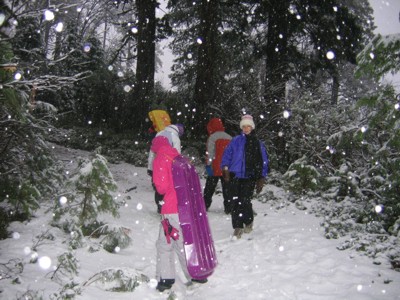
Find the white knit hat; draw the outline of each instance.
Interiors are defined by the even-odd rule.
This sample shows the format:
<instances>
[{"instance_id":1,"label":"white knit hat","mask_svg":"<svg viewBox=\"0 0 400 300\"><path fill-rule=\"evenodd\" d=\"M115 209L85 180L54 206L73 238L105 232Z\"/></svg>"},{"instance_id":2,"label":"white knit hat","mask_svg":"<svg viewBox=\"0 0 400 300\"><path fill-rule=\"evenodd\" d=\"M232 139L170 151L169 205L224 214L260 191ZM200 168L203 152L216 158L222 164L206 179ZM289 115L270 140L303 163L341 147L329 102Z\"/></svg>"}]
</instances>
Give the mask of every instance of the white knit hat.
<instances>
[{"instance_id":1,"label":"white knit hat","mask_svg":"<svg viewBox=\"0 0 400 300\"><path fill-rule=\"evenodd\" d=\"M254 131L255 127L255 124L253 120L253 117L250 115L243 115L240 122L240 128L243 129L243 126L247 125L251 126Z\"/></svg>"}]
</instances>

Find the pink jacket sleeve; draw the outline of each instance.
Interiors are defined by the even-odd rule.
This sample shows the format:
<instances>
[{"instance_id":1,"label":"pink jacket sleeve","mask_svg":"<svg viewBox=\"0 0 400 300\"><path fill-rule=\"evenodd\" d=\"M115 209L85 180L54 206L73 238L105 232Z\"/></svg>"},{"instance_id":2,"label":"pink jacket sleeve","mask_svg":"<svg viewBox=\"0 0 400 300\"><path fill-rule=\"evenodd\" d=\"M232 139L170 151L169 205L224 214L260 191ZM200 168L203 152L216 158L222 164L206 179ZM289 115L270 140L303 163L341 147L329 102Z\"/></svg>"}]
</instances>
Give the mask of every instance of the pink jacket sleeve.
<instances>
[{"instance_id":1,"label":"pink jacket sleeve","mask_svg":"<svg viewBox=\"0 0 400 300\"><path fill-rule=\"evenodd\" d=\"M153 181L155 185L158 192L159 193L163 195L167 192L169 187L173 186L171 175L172 177L171 170L171 162L166 160L164 155L160 155L156 156L156 157L153 164Z\"/></svg>"}]
</instances>

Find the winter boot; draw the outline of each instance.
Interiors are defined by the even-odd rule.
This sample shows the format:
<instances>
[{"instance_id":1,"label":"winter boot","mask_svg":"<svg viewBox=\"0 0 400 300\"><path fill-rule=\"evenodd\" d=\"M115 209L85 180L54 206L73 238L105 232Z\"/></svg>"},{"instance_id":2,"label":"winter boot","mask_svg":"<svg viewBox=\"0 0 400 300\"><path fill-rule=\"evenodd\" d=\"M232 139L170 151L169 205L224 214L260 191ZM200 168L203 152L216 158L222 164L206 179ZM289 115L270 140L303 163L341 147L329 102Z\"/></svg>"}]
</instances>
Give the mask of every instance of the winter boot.
<instances>
[{"instance_id":1,"label":"winter boot","mask_svg":"<svg viewBox=\"0 0 400 300\"><path fill-rule=\"evenodd\" d=\"M234 231L233 236L237 238L238 239L240 239L243 233L243 228L235 228Z\"/></svg>"},{"instance_id":2,"label":"winter boot","mask_svg":"<svg viewBox=\"0 0 400 300\"><path fill-rule=\"evenodd\" d=\"M161 279L158 283L156 289L161 292L162 292L168 289L171 289L173 284L174 284L175 280L173 279Z\"/></svg>"},{"instance_id":3,"label":"winter boot","mask_svg":"<svg viewBox=\"0 0 400 300\"><path fill-rule=\"evenodd\" d=\"M244 233L248 233L252 232L253 228L253 223L249 223L251 224L245 225L244 229Z\"/></svg>"},{"instance_id":4,"label":"winter boot","mask_svg":"<svg viewBox=\"0 0 400 300\"><path fill-rule=\"evenodd\" d=\"M208 280L206 279L192 279L190 280L194 283L198 283L203 284L208 282Z\"/></svg>"}]
</instances>

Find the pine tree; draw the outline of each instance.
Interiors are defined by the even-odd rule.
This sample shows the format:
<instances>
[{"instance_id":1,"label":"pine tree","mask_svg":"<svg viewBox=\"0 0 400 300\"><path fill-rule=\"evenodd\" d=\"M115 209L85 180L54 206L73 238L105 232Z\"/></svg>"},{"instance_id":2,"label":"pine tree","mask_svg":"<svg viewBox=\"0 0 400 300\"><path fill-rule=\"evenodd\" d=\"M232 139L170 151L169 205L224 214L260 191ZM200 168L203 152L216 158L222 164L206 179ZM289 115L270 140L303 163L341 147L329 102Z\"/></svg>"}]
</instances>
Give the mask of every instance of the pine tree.
<instances>
[{"instance_id":1,"label":"pine tree","mask_svg":"<svg viewBox=\"0 0 400 300\"><path fill-rule=\"evenodd\" d=\"M33 117L31 113L27 85L19 83L14 76L23 74L16 63L17 59L15 55L11 36L0 42L0 78L2 87L0 91L0 121L2 125L0 129L0 151L1 155L0 164L0 195L3 213L8 223L16 219L28 219L47 197L55 191L62 178L62 174L55 162L45 141L46 130L49 124L44 120L39 120ZM4 27L12 28L12 21L15 16L11 8L7 6L5 20L0 26L2 36L7 35L7 31L3 31ZM2 225L2 230L6 228L7 223ZM3 231L1 236L7 236Z\"/></svg>"},{"instance_id":2,"label":"pine tree","mask_svg":"<svg viewBox=\"0 0 400 300\"><path fill-rule=\"evenodd\" d=\"M137 0L136 4L138 12L138 16L137 53L136 82L135 91L132 95L132 103L136 103L138 105L132 107L129 113L132 115L135 114L146 115L149 110L151 98L154 97L154 86L155 64L155 56L156 24L156 8L158 4L156 0ZM144 119L143 118L141 124L129 124L135 126L144 124Z\"/></svg>"},{"instance_id":3,"label":"pine tree","mask_svg":"<svg viewBox=\"0 0 400 300\"><path fill-rule=\"evenodd\" d=\"M55 225L59 225L68 232L75 232L77 238L73 242L77 248L81 243L81 238L85 235L90 235L103 225L98 219L102 213L110 213L114 217L119 217L118 211L119 205L115 200L112 192L116 191L117 187L115 182L107 166L107 160L99 154L94 153L90 159L81 160L75 173L70 179L67 185L73 192L57 200L54 212L54 217Z\"/></svg>"},{"instance_id":4,"label":"pine tree","mask_svg":"<svg viewBox=\"0 0 400 300\"><path fill-rule=\"evenodd\" d=\"M400 50L400 38L398 34L394 35L382 36L379 34L374 37L358 56L358 62L357 75L360 77L368 76L378 80L382 79L388 73L394 74L400 71L400 60L399 56Z\"/></svg>"},{"instance_id":5,"label":"pine tree","mask_svg":"<svg viewBox=\"0 0 400 300\"><path fill-rule=\"evenodd\" d=\"M400 231L400 206L397 200L397 196L400 191L400 159L398 153L400 153L400 145L399 141L400 133L399 120L400 116L399 97L391 86L384 86L359 101L358 105L364 109L368 119L364 126L365 130L358 135L358 139L362 141L364 149L371 159L365 160L363 181L365 192L371 202L371 206L380 204L384 207L383 213L380 215L386 230L395 235ZM365 76L380 80L388 73L394 73L400 70L399 52L400 48L400 39L398 35L384 36L378 35L370 42L358 56L359 66L357 73L358 77Z\"/></svg>"},{"instance_id":6,"label":"pine tree","mask_svg":"<svg viewBox=\"0 0 400 300\"><path fill-rule=\"evenodd\" d=\"M168 15L173 31L173 40L171 44L173 52L176 56L175 62L173 67L172 82L185 97L193 100L188 110L189 127L193 127L196 135L204 134L204 127L208 120L210 115L225 116L231 116L236 120L241 114L242 104L254 96L254 88L257 82L257 73L251 71L259 69L253 65L251 42L248 38L251 30L247 19L250 6L244 1L202 1L194 3L186 1L169 1L170 14Z\"/></svg>"}]
</instances>

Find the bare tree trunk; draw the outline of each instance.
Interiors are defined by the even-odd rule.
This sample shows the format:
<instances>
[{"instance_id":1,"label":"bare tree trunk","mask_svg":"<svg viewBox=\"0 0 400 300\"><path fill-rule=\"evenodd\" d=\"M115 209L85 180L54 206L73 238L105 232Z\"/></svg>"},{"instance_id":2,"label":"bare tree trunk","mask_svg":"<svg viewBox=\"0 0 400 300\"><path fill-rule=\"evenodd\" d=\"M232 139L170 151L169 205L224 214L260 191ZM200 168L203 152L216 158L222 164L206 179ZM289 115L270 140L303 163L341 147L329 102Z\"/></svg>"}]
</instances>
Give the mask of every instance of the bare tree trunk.
<instances>
[{"instance_id":1,"label":"bare tree trunk","mask_svg":"<svg viewBox=\"0 0 400 300\"><path fill-rule=\"evenodd\" d=\"M332 76L333 81L332 86L331 101L331 105L336 106L338 102L339 88L340 87L339 80L339 76L336 71Z\"/></svg>"},{"instance_id":2,"label":"bare tree trunk","mask_svg":"<svg viewBox=\"0 0 400 300\"><path fill-rule=\"evenodd\" d=\"M158 4L156 0L137 0L136 2L138 13L138 27L137 50L136 81L136 83L133 102L134 102L133 111L131 111L132 115L147 115L152 97L154 92L155 60L155 42L156 20L156 8ZM141 123L140 125L144 123L144 119L136 121Z\"/></svg>"},{"instance_id":3,"label":"bare tree trunk","mask_svg":"<svg viewBox=\"0 0 400 300\"><path fill-rule=\"evenodd\" d=\"M283 166L287 163L286 152L285 148L286 144L285 132L283 128L283 113L285 97L285 89L288 76L287 72L288 38L288 32L287 15L289 12L289 0L272 0L268 2L266 9L268 13L268 22L267 45L265 54L266 56L266 75L264 97L265 101L269 102L271 110L268 115L273 119L270 130L272 134L271 138L279 161L279 165Z\"/></svg>"},{"instance_id":4,"label":"bare tree trunk","mask_svg":"<svg viewBox=\"0 0 400 300\"><path fill-rule=\"evenodd\" d=\"M106 19L104 25L103 41L103 49L106 49L106 39L107 37L108 23Z\"/></svg>"},{"instance_id":5,"label":"bare tree trunk","mask_svg":"<svg viewBox=\"0 0 400 300\"><path fill-rule=\"evenodd\" d=\"M194 122L195 132L204 133L207 112L206 111L207 105L216 101L217 89L219 85L217 66L217 56L219 45L217 45L217 38L218 34L217 25L217 14L218 10L216 6L218 5L217 1L202 0L200 15L200 34L199 53L198 57L195 87L194 94L194 102L196 105L196 111L197 111Z\"/></svg>"}]
</instances>

